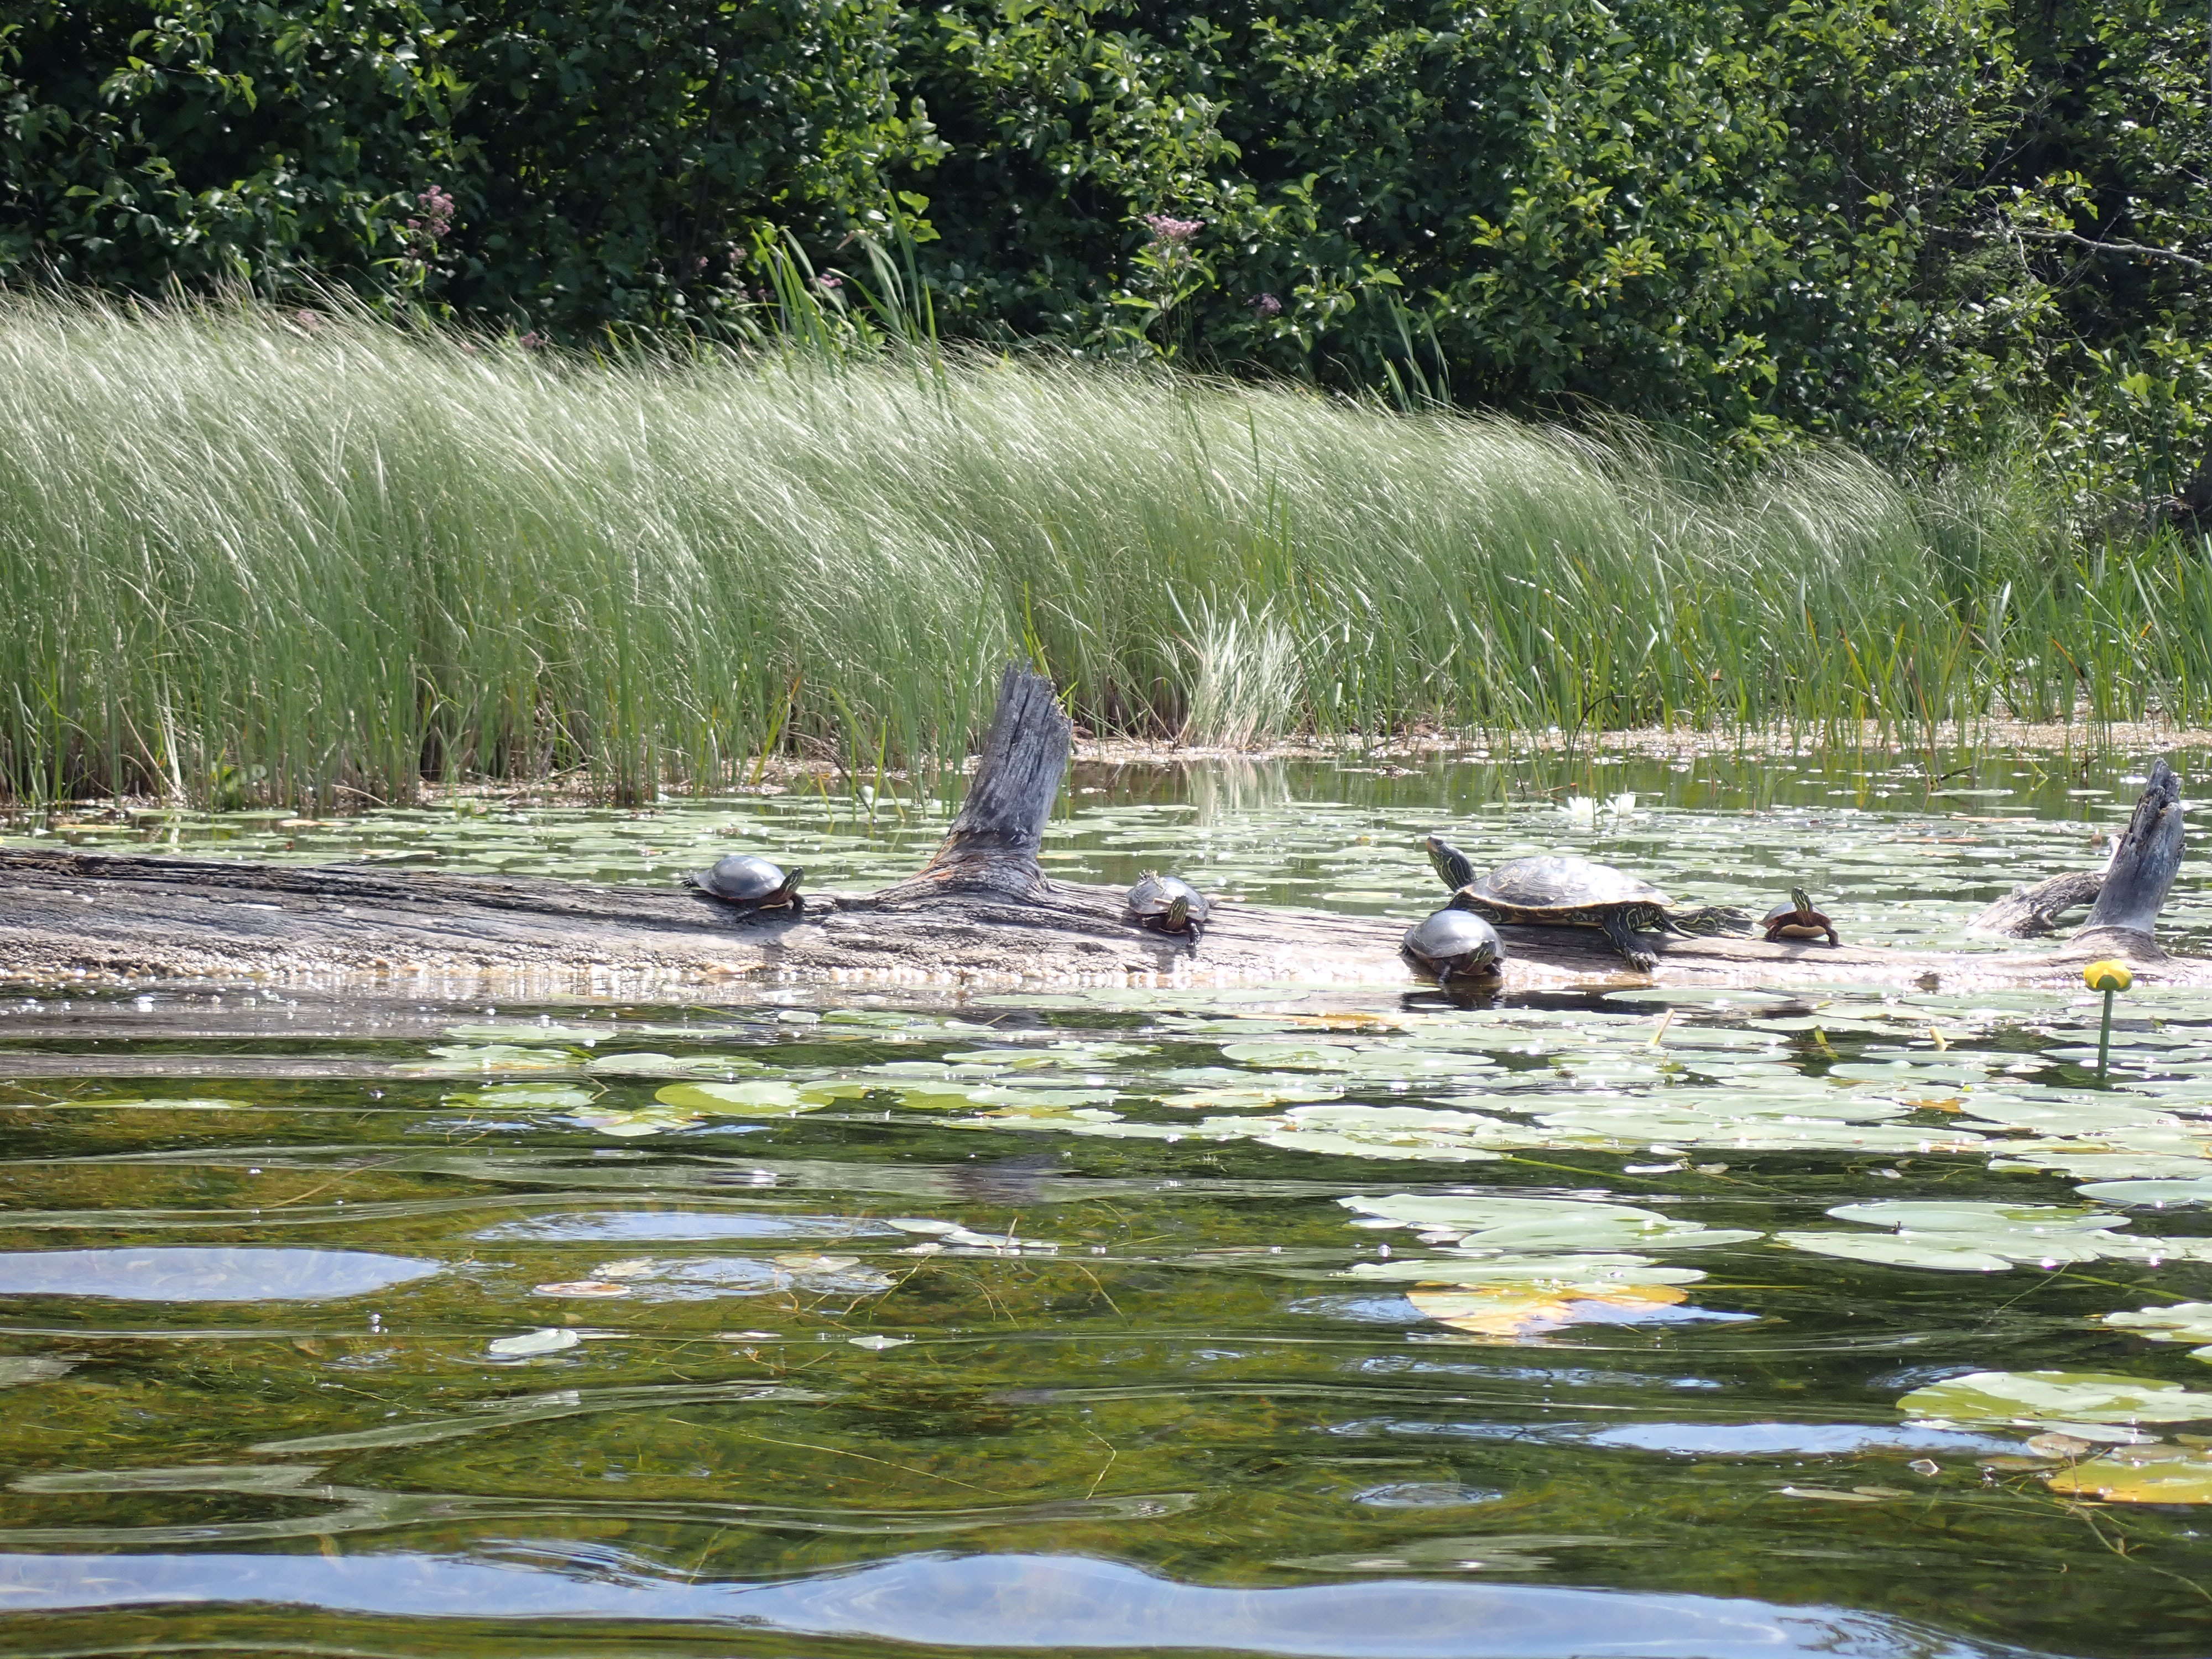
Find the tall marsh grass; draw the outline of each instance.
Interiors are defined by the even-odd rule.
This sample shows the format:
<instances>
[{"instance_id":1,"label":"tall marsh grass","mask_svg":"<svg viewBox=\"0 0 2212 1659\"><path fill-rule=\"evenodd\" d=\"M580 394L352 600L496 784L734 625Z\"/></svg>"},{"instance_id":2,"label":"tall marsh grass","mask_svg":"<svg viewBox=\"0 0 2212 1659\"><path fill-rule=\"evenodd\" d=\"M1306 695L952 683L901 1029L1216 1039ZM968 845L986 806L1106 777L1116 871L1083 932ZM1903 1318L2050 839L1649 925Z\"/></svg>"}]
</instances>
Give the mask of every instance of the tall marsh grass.
<instances>
[{"instance_id":1,"label":"tall marsh grass","mask_svg":"<svg viewBox=\"0 0 2212 1659\"><path fill-rule=\"evenodd\" d=\"M1839 451L1725 476L1632 434L1602 441L1496 419L1356 408L1303 392L891 351L856 362L807 351L653 363L554 360L514 344L410 337L363 320L222 307L137 312L16 298L0 310L0 781L19 798L149 790L215 802L406 799L423 775L519 778L580 768L623 798L745 778L766 750L826 744L856 769L958 750L1009 656L1037 662L1092 729L1239 743L1299 729L1606 727L1666 721L1844 729L1869 718L1903 732L2001 707L2033 717L2203 716L2212 705L2212 557L2201 539L2074 545L2018 473L1911 489Z\"/></svg>"}]
</instances>

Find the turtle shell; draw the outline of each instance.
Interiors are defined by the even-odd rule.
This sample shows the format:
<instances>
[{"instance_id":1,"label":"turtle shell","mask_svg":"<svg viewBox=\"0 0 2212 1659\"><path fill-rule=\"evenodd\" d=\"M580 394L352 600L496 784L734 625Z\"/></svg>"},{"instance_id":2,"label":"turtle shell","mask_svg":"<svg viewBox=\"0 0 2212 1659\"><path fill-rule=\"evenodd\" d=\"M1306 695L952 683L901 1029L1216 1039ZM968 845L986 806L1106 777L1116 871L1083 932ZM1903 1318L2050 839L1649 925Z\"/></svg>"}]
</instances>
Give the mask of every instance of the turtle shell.
<instances>
[{"instance_id":1,"label":"turtle shell","mask_svg":"<svg viewBox=\"0 0 2212 1659\"><path fill-rule=\"evenodd\" d=\"M1792 888L1790 902L1776 906L1761 919L1760 927L1770 928L1790 922L1817 931L1827 925L1828 919L1818 911L1809 896L1803 890Z\"/></svg>"},{"instance_id":2,"label":"turtle shell","mask_svg":"<svg viewBox=\"0 0 2212 1659\"><path fill-rule=\"evenodd\" d=\"M685 876L686 881L696 889L727 902L752 908L767 908L795 902L802 870L787 872L766 859L750 854L732 854L721 858L709 869Z\"/></svg>"},{"instance_id":3,"label":"turtle shell","mask_svg":"<svg viewBox=\"0 0 2212 1659\"><path fill-rule=\"evenodd\" d=\"M1672 909L1674 901L1662 890L1620 870L1571 855L1547 854L1512 860L1492 869L1460 890L1457 897L1480 902L1483 911L1503 921L1541 925L1594 921L1596 914L1618 908Z\"/></svg>"},{"instance_id":4,"label":"turtle shell","mask_svg":"<svg viewBox=\"0 0 2212 1659\"><path fill-rule=\"evenodd\" d=\"M1179 898L1186 902L1186 923L1204 924L1208 918L1210 908L1205 896L1179 877L1149 872L1130 889L1126 901L1128 910L1141 925L1165 929L1175 902Z\"/></svg>"},{"instance_id":5,"label":"turtle shell","mask_svg":"<svg viewBox=\"0 0 2212 1659\"><path fill-rule=\"evenodd\" d=\"M1500 975L1504 953L1498 935L1490 923L1470 911L1449 908L1434 912L1405 933L1401 951L1424 972L1443 982L1462 978L1494 978Z\"/></svg>"},{"instance_id":6,"label":"turtle shell","mask_svg":"<svg viewBox=\"0 0 2212 1659\"><path fill-rule=\"evenodd\" d=\"M1806 939L1826 937L1832 945L1838 942L1831 918L1816 909L1809 896L1802 889L1792 889L1792 902L1774 907L1759 922L1770 943L1786 939Z\"/></svg>"}]
</instances>

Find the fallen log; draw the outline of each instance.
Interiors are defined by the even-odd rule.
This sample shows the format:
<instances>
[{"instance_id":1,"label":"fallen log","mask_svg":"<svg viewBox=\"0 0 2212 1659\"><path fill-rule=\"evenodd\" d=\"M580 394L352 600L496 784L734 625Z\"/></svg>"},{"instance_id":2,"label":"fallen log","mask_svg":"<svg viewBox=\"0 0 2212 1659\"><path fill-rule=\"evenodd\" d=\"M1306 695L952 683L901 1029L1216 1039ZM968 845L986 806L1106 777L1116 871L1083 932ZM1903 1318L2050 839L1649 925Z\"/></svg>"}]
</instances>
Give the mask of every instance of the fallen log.
<instances>
[{"instance_id":1,"label":"fallen log","mask_svg":"<svg viewBox=\"0 0 2212 1659\"><path fill-rule=\"evenodd\" d=\"M1407 922L1219 902L1200 944L1140 930L1125 913L1123 890L1047 879L1036 856L1068 755L1068 726L1046 681L1010 668L970 793L944 844L915 877L870 895L809 892L804 914L746 913L694 890L441 874L348 865L305 866L55 851L0 851L0 976L21 982L233 981L430 995L702 1000L780 981L927 986L1281 983L1413 987L1397 945ZM2179 860L2179 788L2141 806L2105 889L2126 896L2057 951L1942 953L1733 937L1663 939L1655 975L1632 973L1594 928L1502 928L1509 956L1505 990L1573 986L1863 984L1927 988L2076 982L2084 961L2118 956L2147 981L2212 985L2212 963L2166 957L2148 931Z\"/></svg>"},{"instance_id":2,"label":"fallen log","mask_svg":"<svg viewBox=\"0 0 2212 1659\"><path fill-rule=\"evenodd\" d=\"M2023 884L1987 907L1968 923L1968 931L1997 936L2026 938L2044 936L2057 931L2065 914L2095 902L2104 887L2105 872L2069 872L2032 884Z\"/></svg>"}]
</instances>

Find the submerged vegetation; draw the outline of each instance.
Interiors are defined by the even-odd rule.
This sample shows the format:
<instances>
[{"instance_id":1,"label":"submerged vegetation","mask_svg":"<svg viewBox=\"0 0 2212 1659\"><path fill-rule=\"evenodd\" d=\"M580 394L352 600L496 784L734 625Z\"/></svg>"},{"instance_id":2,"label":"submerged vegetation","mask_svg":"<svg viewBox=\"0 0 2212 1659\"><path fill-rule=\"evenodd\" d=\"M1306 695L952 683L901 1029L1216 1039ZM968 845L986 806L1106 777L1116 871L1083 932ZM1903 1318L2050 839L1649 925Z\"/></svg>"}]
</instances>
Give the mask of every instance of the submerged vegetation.
<instances>
[{"instance_id":1,"label":"submerged vegetation","mask_svg":"<svg viewBox=\"0 0 2212 1659\"><path fill-rule=\"evenodd\" d=\"M1636 428L1601 439L1494 418L1356 405L1297 391L889 349L587 361L508 342L410 335L351 316L240 307L133 311L19 301L0 313L0 577L14 624L0 644L0 772L18 797L149 792L222 803L410 798L423 776L520 778L581 768L623 798L744 780L767 751L825 744L857 770L959 750L1007 656L1036 661L1092 730L1235 744L1298 729L1370 733L1419 726L1601 729L1662 722L1913 731L2000 710L2034 718L2203 717L2212 707L2212 557L2201 537L2083 540L2023 463L1910 486L1835 448L1725 471Z\"/></svg>"}]
</instances>

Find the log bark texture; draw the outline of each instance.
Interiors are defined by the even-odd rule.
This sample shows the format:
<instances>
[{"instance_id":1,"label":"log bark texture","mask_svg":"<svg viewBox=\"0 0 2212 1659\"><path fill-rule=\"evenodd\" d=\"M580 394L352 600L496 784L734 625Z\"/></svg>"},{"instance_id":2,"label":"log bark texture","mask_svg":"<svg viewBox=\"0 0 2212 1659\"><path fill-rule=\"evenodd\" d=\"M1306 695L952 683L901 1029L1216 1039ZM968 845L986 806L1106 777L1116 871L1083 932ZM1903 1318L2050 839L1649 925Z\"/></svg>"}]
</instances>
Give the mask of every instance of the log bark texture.
<instances>
[{"instance_id":1,"label":"log bark texture","mask_svg":"<svg viewBox=\"0 0 2212 1659\"><path fill-rule=\"evenodd\" d=\"M2064 914L2095 902L2104 885L2105 872L2069 872L2033 884L2023 884L1990 904L1968 924L1969 931L1998 936L2026 938L2042 936L2056 932Z\"/></svg>"},{"instance_id":2,"label":"log bark texture","mask_svg":"<svg viewBox=\"0 0 2212 1659\"><path fill-rule=\"evenodd\" d=\"M744 913L696 890L409 872L348 865L311 866L57 851L0 851L0 978L37 982L249 980L311 988L459 997L596 996L700 1001L777 981L954 986L1282 983L1416 988L1397 946L1413 915L1386 921L1218 902L1201 944L1141 930L1126 911L1122 889L1046 880L1036 855L1068 751L1068 728L1047 683L1010 670L974 788L945 842L917 877L871 895L809 893L805 914ZM1947 954L1729 937L1657 940L1657 983L1789 987L1820 983L1960 988L2075 982L2084 961L2118 955L2148 981L2212 985L2212 963L2167 957L2142 928L2100 925L2055 951ZM1507 990L1651 982L1627 968L1596 929L1506 927ZM2148 817L2131 918L2179 845L2179 801L2160 797Z\"/></svg>"}]
</instances>

